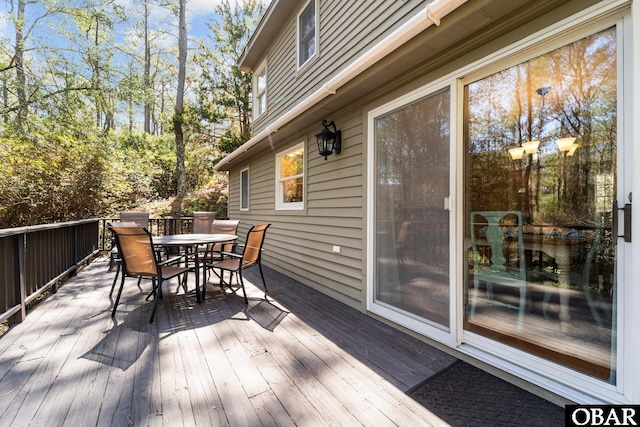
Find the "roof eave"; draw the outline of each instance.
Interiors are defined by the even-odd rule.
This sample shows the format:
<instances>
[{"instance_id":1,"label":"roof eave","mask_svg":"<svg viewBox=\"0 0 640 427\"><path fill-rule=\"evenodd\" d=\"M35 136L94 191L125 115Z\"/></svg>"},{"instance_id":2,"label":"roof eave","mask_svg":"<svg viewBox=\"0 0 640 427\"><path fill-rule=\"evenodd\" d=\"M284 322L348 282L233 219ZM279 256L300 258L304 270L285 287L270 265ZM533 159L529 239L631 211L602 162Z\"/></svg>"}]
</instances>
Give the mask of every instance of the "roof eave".
<instances>
[{"instance_id":1,"label":"roof eave","mask_svg":"<svg viewBox=\"0 0 640 427\"><path fill-rule=\"evenodd\" d=\"M289 0L273 0L267 9L261 20L244 50L238 62L239 68L244 72L252 72L257 67L264 56L274 37L278 35L284 25L291 15L298 7L297 2Z\"/></svg>"}]
</instances>

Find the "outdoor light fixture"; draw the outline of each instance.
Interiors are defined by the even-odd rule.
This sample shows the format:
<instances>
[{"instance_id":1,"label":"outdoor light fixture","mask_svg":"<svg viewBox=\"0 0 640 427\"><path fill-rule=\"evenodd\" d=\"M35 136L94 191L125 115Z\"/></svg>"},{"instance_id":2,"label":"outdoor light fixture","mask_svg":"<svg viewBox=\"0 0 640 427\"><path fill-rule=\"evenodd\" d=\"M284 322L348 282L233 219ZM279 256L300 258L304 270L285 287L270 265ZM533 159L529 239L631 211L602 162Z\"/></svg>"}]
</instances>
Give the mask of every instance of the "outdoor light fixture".
<instances>
[{"instance_id":1,"label":"outdoor light fixture","mask_svg":"<svg viewBox=\"0 0 640 427\"><path fill-rule=\"evenodd\" d=\"M524 142L521 147L525 150L526 154L533 154L537 152L540 142L539 140L533 140L535 141L530 141Z\"/></svg>"},{"instance_id":2,"label":"outdoor light fixture","mask_svg":"<svg viewBox=\"0 0 640 427\"><path fill-rule=\"evenodd\" d=\"M324 156L325 159L335 151L336 155L341 153L341 131L336 129L336 127L333 121L327 124L327 122L324 118L322 122L323 127L322 131L316 135L318 147L318 151L321 156ZM328 128L333 126L333 131Z\"/></svg>"},{"instance_id":3,"label":"outdoor light fixture","mask_svg":"<svg viewBox=\"0 0 640 427\"><path fill-rule=\"evenodd\" d=\"M571 137L567 138L562 138L555 141L558 146L559 151L563 152L567 152L571 150L572 146L576 139L577 138Z\"/></svg>"},{"instance_id":4,"label":"outdoor light fixture","mask_svg":"<svg viewBox=\"0 0 640 427\"><path fill-rule=\"evenodd\" d=\"M580 144L574 143L573 143L570 148L567 154L568 157L574 156L573 155L577 149L579 145Z\"/></svg>"},{"instance_id":5,"label":"outdoor light fixture","mask_svg":"<svg viewBox=\"0 0 640 427\"><path fill-rule=\"evenodd\" d=\"M517 147L511 148L508 150L510 155L513 160L521 160L526 150L525 148L519 146Z\"/></svg>"}]
</instances>

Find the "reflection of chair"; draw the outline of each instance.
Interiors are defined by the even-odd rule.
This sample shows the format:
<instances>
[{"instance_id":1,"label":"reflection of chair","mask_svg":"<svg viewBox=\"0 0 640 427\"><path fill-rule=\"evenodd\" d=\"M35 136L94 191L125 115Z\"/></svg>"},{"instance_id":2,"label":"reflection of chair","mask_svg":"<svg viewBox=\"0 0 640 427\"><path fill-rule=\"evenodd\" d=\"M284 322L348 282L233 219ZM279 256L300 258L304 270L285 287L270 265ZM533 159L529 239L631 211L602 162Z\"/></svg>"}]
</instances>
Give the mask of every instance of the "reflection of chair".
<instances>
[{"instance_id":1,"label":"reflection of chair","mask_svg":"<svg viewBox=\"0 0 640 427\"><path fill-rule=\"evenodd\" d=\"M181 267L171 266L158 262L150 233L145 228L139 227L118 227L114 226L112 229L116 237L116 242L120 252L123 269L122 277L119 291L115 301L111 317L115 316L116 311L123 288L125 276L151 278L153 283L154 304L149 322L152 323L157 309L158 299L162 298L162 285L164 281L185 273L184 279L186 282L186 274L190 269L186 267Z\"/></svg>"},{"instance_id":2,"label":"reflection of chair","mask_svg":"<svg viewBox=\"0 0 640 427\"><path fill-rule=\"evenodd\" d=\"M240 254L224 252L225 258L220 261L208 264L209 268L221 270L221 289L225 284L222 278L224 277L224 271L229 271L231 275L229 282L230 287L233 278L233 274L237 273L239 277L238 281L243 291L245 305L248 301L242 275L242 270L251 266L258 265L263 283L266 299L267 288L261 265L261 252L267 229L271 224L264 224L251 227L247 234L246 241Z\"/></svg>"},{"instance_id":3,"label":"reflection of chair","mask_svg":"<svg viewBox=\"0 0 640 427\"><path fill-rule=\"evenodd\" d=\"M603 323L599 314L591 293L590 282L590 269L600 245L603 230L599 223L595 230L595 238L585 260L581 274L578 281L582 285L586 300L592 315L599 327L603 327ZM610 314L608 311L604 311L605 315L610 319ZM600 299L602 299L602 295L600 294Z\"/></svg>"},{"instance_id":4,"label":"reflection of chair","mask_svg":"<svg viewBox=\"0 0 640 427\"><path fill-rule=\"evenodd\" d=\"M404 263L405 259L404 256L406 240L408 236L411 225L412 222L406 221L402 223L395 242L396 254L397 259L402 267L404 267Z\"/></svg>"},{"instance_id":5,"label":"reflection of chair","mask_svg":"<svg viewBox=\"0 0 640 427\"><path fill-rule=\"evenodd\" d=\"M493 283L519 289L519 298L517 330L521 333L526 304L526 262L524 254L522 213L518 211L477 211L471 213L470 227L473 258L474 293L471 298L470 316L474 317L479 296L479 282L486 282L487 299L493 303L499 304L514 308L512 304L496 301L493 297Z\"/></svg>"}]
</instances>

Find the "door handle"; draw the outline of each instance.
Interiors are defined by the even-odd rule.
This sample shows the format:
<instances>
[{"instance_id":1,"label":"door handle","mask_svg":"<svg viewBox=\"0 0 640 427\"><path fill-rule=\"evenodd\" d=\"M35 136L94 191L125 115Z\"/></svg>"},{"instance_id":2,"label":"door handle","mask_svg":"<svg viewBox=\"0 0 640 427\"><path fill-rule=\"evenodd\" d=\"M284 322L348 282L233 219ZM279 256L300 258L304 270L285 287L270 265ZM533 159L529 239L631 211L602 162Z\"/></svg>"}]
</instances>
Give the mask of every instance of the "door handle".
<instances>
[{"instance_id":1,"label":"door handle","mask_svg":"<svg viewBox=\"0 0 640 427\"><path fill-rule=\"evenodd\" d=\"M623 208L619 208L617 201L614 201L613 207L612 218L612 234L615 238L614 240L614 244L618 243L617 242L617 238L624 237L624 241L628 243L632 241L632 228L631 223L632 209L632 205L631 203L626 203ZM623 211L624 215L623 234L621 235L618 234L618 211ZM630 192L629 197L629 201L631 201L632 196Z\"/></svg>"}]
</instances>

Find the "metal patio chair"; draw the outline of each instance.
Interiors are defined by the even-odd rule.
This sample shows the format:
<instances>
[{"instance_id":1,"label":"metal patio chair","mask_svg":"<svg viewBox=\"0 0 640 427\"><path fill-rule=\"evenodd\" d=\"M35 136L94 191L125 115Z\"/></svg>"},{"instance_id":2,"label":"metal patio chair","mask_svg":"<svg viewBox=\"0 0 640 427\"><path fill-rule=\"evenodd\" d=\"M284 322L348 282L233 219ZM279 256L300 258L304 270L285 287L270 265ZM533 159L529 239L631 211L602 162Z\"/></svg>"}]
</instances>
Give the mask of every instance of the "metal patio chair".
<instances>
[{"instance_id":1,"label":"metal patio chair","mask_svg":"<svg viewBox=\"0 0 640 427\"><path fill-rule=\"evenodd\" d=\"M239 254L232 252L222 252L224 259L210 263L206 263L208 268L221 270L220 279L220 285L223 290L226 283L224 281L224 271L230 272L228 287L231 288L234 273L238 276L237 280L243 292L245 303L248 306L248 300L242 276L242 271L247 268L258 265L263 284L266 300L267 294L267 287L261 265L261 260L262 246L264 242L266 231L270 224L253 225L247 233L245 244L241 246L242 250Z\"/></svg>"},{"instance_id":2,"label":"metal patio chair","mask_svg":"<svg viewBox=\"0 0 640 427\"><path fill-rule=\"evenodd\" d=\"M154 303L150 319L152 324L157 308L158 301L162 296L162 285L164 281L184 274L183 279L185 284L189 267L182 267L165 264L169 261L159 262L150 233L144 227L113 227L112 229L116 237L116 243L120 252L123 271L120 287L112 311L112 317L114 317L122 292L126 276L152 279L153 287L152 291L148 298L152 295L154 296Z\"/></svg>"}]
</instances>

